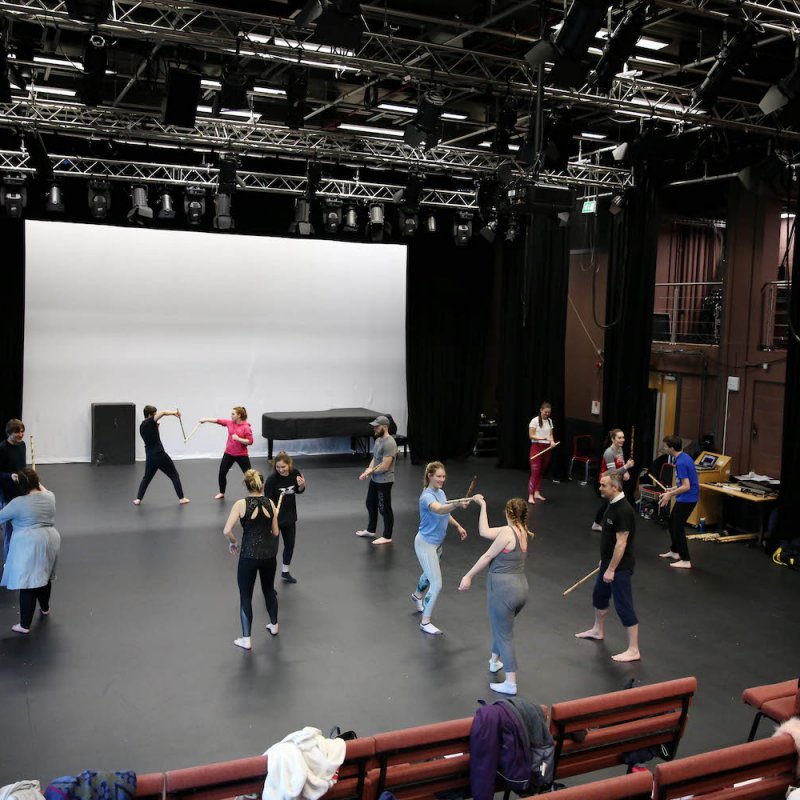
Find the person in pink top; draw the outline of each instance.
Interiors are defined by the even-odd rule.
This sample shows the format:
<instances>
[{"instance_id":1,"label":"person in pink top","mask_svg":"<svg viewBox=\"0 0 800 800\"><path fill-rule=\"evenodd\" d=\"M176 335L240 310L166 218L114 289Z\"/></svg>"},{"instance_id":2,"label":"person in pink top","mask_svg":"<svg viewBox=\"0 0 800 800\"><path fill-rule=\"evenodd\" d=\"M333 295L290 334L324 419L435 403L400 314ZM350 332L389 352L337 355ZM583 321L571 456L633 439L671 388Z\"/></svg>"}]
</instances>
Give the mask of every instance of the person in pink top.
<instances>
[{"instance_id":1,"label":"person in pink top","mask_svg":"<svg viewBox=\"0 0 800 800\"><path fill-rule=\"evenodd\" d=\"M219 493L215 495L215 499L224 499L227 482L227 474L235 462L239 465L243 473L252 468L247 447L253 444L253 434L251 426L247 421L247 413L245 407L237 406L232 409L231 419L215 418L203 418L198 421L202 423L214 423L226 427L228 431L228 437L220 465L218 478L219 484Z\"/></svg>"}]
</instances>

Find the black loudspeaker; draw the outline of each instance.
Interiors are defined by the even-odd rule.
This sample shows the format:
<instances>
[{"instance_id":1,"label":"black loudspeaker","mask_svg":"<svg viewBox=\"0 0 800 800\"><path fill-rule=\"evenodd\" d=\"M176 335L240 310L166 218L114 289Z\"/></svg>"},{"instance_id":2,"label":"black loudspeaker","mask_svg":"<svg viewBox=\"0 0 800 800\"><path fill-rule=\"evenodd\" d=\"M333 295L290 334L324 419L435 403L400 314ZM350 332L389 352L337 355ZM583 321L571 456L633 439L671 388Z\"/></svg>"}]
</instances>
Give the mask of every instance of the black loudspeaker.
<instances>
[{"instance_id":1,"label":"black loudspeaker","mask_svg":"<svg viewBox=\"0 0 800 800\"><path fill-rule=\"evenodd\" d=\"M652 337L653 341L667 342L671 341L670 318L669 313L654 313L653 318Z\"/></svg>"},{"instance_id":2,"label":"black loudspeaker","mask_svg":"<svg viewBox=\"0 0 800 800\"><path fill-rule=\"evenodd\" d=\"M100 465L113 464L133 464L135 460L135 405L126 403L109 404L99 403L91 405L92 427L91 458L92 464Z\"/></svg>"},{"instance_id":3,"label":"black loudspeaker","mask_svg":"<svg viewBox=\"0 0 800 800\"><path fill-rule=\"evenodd\" d=\"M198 73L182 69L173 68L169 70L167 79L166 92L163 107L163 124L184 128L195 128L197 108L200 99L201 85L201 77Z\"/></svg>"}]
</instances>

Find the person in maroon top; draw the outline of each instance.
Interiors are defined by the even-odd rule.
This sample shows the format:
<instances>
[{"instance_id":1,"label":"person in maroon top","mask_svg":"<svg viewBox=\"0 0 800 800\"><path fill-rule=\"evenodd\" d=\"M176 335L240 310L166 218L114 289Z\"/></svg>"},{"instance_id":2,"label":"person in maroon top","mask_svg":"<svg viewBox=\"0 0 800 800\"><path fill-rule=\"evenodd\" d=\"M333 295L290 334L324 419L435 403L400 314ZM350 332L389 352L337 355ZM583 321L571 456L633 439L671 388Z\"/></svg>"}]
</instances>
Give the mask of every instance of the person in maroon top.
<instances>
[{"instance_id":1,"label":"person in maroon top","mask_svg":"<svg viewBox=\"0 0 800 800\"><path fill-rule=\"evenodd\" d=\"M239 465L243 473L251 469L251 465L247 447L253 444L253 434L251 426L247 421L247 412L244 407L236 406L232 410L230 419L216 418L200 418L199 423L214 423L226 427L228 431L228 437L220 465L218 478L219 486L219 493L215 495L215 499L224 499L227 482L227 474L235 462Z\"/></svg>"}]
</instances>

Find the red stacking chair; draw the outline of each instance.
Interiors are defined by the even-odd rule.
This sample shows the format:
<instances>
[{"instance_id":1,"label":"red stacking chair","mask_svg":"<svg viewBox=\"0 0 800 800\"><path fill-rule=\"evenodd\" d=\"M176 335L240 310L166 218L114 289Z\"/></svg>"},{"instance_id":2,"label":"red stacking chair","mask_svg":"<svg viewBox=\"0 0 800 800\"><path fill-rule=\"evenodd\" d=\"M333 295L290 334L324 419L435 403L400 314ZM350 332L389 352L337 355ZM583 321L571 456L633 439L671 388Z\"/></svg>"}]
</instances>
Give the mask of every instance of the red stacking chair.
<instances>
[{"instance_id":1,"label":"red stacking chair","mask_svg":"<svg viewBox=\"0 0 800 800\"><path fill-rule=\"evenodd\" d=\"M584 464L584 480L581 485L588 483L590 467L597 471L599 467L599 459L595 454L595 449L592 435L577 435L573 437L573 452L569 468L569 477L572 478L573 467L576 462Z\"/></svg>"}]
</instances>

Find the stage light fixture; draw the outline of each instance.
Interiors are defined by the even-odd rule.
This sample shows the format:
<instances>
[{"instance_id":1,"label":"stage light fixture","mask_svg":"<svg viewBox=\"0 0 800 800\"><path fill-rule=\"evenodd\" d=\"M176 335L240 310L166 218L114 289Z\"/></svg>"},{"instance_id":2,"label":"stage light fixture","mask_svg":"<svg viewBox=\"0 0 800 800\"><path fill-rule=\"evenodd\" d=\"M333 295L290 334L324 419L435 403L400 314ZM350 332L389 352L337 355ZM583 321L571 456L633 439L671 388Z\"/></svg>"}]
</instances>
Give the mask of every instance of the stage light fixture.
<instances>
[{"instance_id":1,"label":"stage light fixture","mask_svg":"<svg viewBox=\"0 0 800 800\"><path fill-rule=\"evenodd\" d=\"M504 99L503 103L498 112L496 126L493 135L491 148L493 152L503 155L509 153L509 145L510 139L515 133L519 104L518 100L514 97L510 95Z\"/></svg>"},{"instance_id":2,"label":"stage light fixture","mask_svg":"<svg viewBox=\"0 0 800 800\"><path fill-rule=\"evenodd\" d=\"M435 234L437 230L437 223L436 218L432 212L427 218L425 226L427 232L431 234Z\"/></svg>"},{"instance_id":3,"label":"stage light fixture","mask_svg":"<svg viewBox=\"0 0 800 800\"><path fill-rule=\"evenodd\" d=\"M342 223L342 204L340 200L334 199L325 199L322 204L322 214L323 226L326 233L331 234L337 234Z\"/></svg>"},{"instance_id":4,"label":"stage light fixture","mask_svg":"<svg viewBox=\"0 0 800 800\"><path fill-rule=\"evenodd\" d=\"M314 227L310 221L311 205L309 200L304 197L298 197L295 199L294 212L294 220L289 227L289 233L304 236L314 235Z\"/></svg>"},{"instance_id":5,"label":"stage light fixture","mask_svg":"<svg viewBox=\"0 0 800 800\"><path fill-rule=\"evenodd\" d=\"M248 74L239 61L235 60L224 67L220 78L221 86L220 92L215 95L213 108L215 114L224 111L245 110L249 109L248 91L252 82Z\"/></svg>"},{"instance_id":6,"label":"stage light fixture","mask_svg":"<svg viewBox=\"0 0 800 800\"><path fill-rule=\"evenodd\" d=\"M235 224L232 215L232 193L220 189L214 199L215 213L213 224L214 229L222 231L230 231L235 229Z\"/></svg>"},{"instance_id":7,"label":"stage light fixture","mask_svg":"<svg viewBox=\"0 0 800 800\"><path fill-rule=\"evenodd\" d=\"M9 219L22 219L24 210L27 204L27 193L25 185L25 176L21 174L3 176L0 188L0 204L5 210L6 214Z\"/></svg>"},{"instance_id":8,"label":"stage light fixture","mask_svg":"<svg viewBox=\"0 0 800 800\"><path fill-rule=\"evenodd\" d=\"M411 173L408 177L405 187L394 194L393 199L403 208L409 210L418 210L420 197L424 187L424 180L425 176L419 173Z\"/></svg>"},{"instance_id":9,"label":"stage light fixture","mask_svg":"<svg viewBox=\"0 0 800 800\"><path fill-rule=\"evenodd\" d=\"M771 86L759 103L760 110L766 115L773 113L783 108L791 101L797 99L800 95L800 61L796 60L795 64L791 72L780 80L777 84Z\"/></svg>"},{"instance_id":10,"label":"stage light fixture","mask_svg":"<svg viewBox=\"0 0 800 800\"><path fill-rule=\"evenodd\" d=\"M321 182L322 178L322 164L314 161L309 161L307 165L305 197L309 200L314 198Z\"/></svg>"},{"instance_id":11,"label":"stage light fixture","mask_svg":"<svg viewBox=\"0 0 800 800\"><path fill-rule=\"evenodd\" d=\"M289 69L286 91L286 110L285 121L287 126L292 129L302 129L305 124L306 101L308 88L308 67L294 66Z\"/></svg>"},{"instance_id":12,"label":"stage light fixture","mask_svg":"<svg viewBox=\"0 0 800 800\"><path fill-rule=\"evenodd\" d=\"M141 225L153 220L154 215L151 207L149 207L148 190L146 185L134 185L131 190L131 196L132 208L127 214L128 221Z\"/></svg>"},{"instance_id":13,"label":"stage light fixture","mask_svg":"<svg viewBox=\"0 0 800 800\"><path fill-rule=\"evenodd\" d=\"M323 0L308 0L303 8L294 18L294 22L297 27L305 27L312 23L321 16L324 10Z\"/></svg>"},{"instance_id":14,"label":"stage light fixture","mask_svg":"<svg viewBox=\"0 0 800 800\"><path fill-rule=\"evenodd\" d=\"M417 211L408 208L398 207L398 218L400 233L402 237L409 237L414 235L418 229L419 225L419 216Z\"/></svg>"},{"instance_id":15,"label":"stage light fixture","mask_svg":"<svg viewBox=\"0 0 800 800\"><path fill-rule=\"evenodd\" d=\"M512 216L509 220L505 233L504 240L506 244L512 244L516 239L520 230L517 218Z\"/></svg>"},{"instance_id":16,"label":"stage light fixture","mask_svg":"<svg viewBox=\"0 0 800 800\"><path fill-rule=\"evenodd\" d=\"M499 220L495 217L489 220L480 230L480 236L490 243L494 243Z\"/></svg>"},{"instance_id":17,"label":"stage light fixture","mask_svg":"<svg viewBox=\"0 0 800 800\"><path fill-rule=\"evenodd\" d=\"M612 158L617 162L623 162L630 155L631 147L630 143L624 142L616 146L612 151Z\"/></svg>"},{"instance_id":18,"label":"stage light fixture","mask_svg":"<svg viewBox=\"0 0 800 800\"><path fill-rule=\"evenodd\" d=\"M589 74L588 83L606 94L610 91L614 78L623 68L626 61L630 58L634 51L644 26L647 22L650 0L644 0L628 10L623 18L607 39L603 53L594 71Z\"/></svg>"},{"instance_id":19,"label":"stage light fixture","mask_svg":"<svg viewBox=\"0 0 800 800\"><path fill-rule=\"evenodd\" d=\"M95 219L106 219L111 206L111 198L110 185L108 181L103 179L93 179L89 181L88 196L88 201L91 217Z\"/></svg>"},{"instance_id":20,"label":"stage light fixture","mask_svg":"<svg viewBox=\"0 0 800 800\"><path fill-rule=\"evenodd\" d=\"M111 12L112 0L66 0L66 7L68 16L75 20L97 24L101 23L107 20Z\"/></svg>"},{"instance_id":21,"label":"stage light fixture","mask_svg":"<svg viewBox=\"0 0 800 800\"><path fill-rule=\"evenodd\" d=\"M200 186L190 186L186 188L184 195L184 211L188 225L199 226L206 211L206 205L205 198L206 192L204 187Z\"/></svg>"},{"instance_id":22,"label":"stage light fixture","mask_svg":"<svg viewBox=\"0 0 800 800\"><path fill-rule=\"evenodd\" d=\"M694 97L702 108L709 110L715 105L723 84L747 62L748 58L754 51L753 45L762 29L750 20L745 18L742 28L733 35L721 48L716 58L704 80L693 92Z\"/></svg>"},{"instance_id":23,"label":"stage light fixture","mask_svg":"<svg viewBox=\"0 0 800 800\"><path fill-rule=\"evenodd\" d=\"M170 190L165 187L159 190L159 208L157 216L158 220L170 220L176 218L176 211L174 201Z\"/></svg>"},{"instance_id":24,"label":"stage light fixture","mask_svg":"<svg viewBox=\"0 0 800 800\"><path fill-rule=\"evenodd\" d=\"M238 160L236 156L232 154L225 154L220 159L219 164L218 181L219 191L229 194L231 194L236 190L237 180Z\"/></svg>"},{"instance_id":25,"label":"stage light fixture","mask_svg":"<svg viewBox=\"0 0 800 800\"><path fill-rule=\"evenodd\" d=\"M103 87L105 72L107 67L108 49L106 40L98 34L89 35L84 48L83 61L83 71L79 95L83 103L88 107L98 106L103 100Z\"/></svg>"},{"instance_id":26,"label":"stage light fixture","mask_svg":"<svg viewBox=\"0 0 800 800\"><path fill-rule=\"evenodd\" d=\"M28 155L28 159L31 165L35 168L37 177L44 182L52 181L53 177L53 167L43 141L39 132L35 130L29 130L24 133L23 138Z\"/></svg>"},{"instance_id":27,"label":"stage light fixture","mask_svg":"<svg viewBox=\"0 0 800 800\"><path fill-rule=\"evenodd\" d=\"M61 186L58 182L52 182L48 189L45 199L45 208L48 213L63 213L65 209L63 194L63 190Z\"/></svg>"},{"instance_id":28,"label":"stage light fixture","mask_svg":"<svg viewBox=\"0 0 800 800\"><path fill-rule=\"evenodd\" d=\"M473 232L473 216L471 212L465 211L459 211L454 219L453 230L455 245L459 247L464 247L468 246Z\"/></svg>"},{"instance_id":29,"label":"stage light fixture","mask_svg":"<svg viewBox=\"0 0 800 800\"><path fill-rule=\"evenodd\" d=\"M370 240L375 242L383 240L386 227L384 212L384 205L381 203L371 203L368 207L368 223L367 228Z\"/></svg>"},{"instance_id":30,"label":"stage light fixture","mask_svg":"<svg viewBox=\"0 0 800 800\"><path fill-rule=\"evenodd\" d=\"M578 150L578 141L574 138L575 125L571 116L567 113L554 113L545 121L544 136L542 154L544 166L548 169L557 170L562 170L567 168L570 156L577 154Z\"/></svg>"},{"instance_id":31,"label":"stage light fixture","mask_svg":"<svg viewBox=\"0 0 800 800\"><path fill-rule=\"evenodd\" d=\"M423 145L426 150L432 149L439 143L442 133L441 117L444 105L444 98L440 90L436 87L430 87L422 92L418 106L418 110L412 121L405 126L404 133L404 143L408 146L415 148Z\"/></svg>"},{"instance_id":32,"label":"stage light fixture","mask_svg":"<svg viewBox=\"0 0 800 800\"><path fill-rule=\"evenodd\" d=\"M357 206L349 203L345 208L344 222L341 230L346 233L354 233L358 232L359 226Z\"/></svg>"},{"instance_id":33,"label":"stage light fixture","mask_svg":"<svg viewBox=\"0 0 800 800\"><path fill-rule=\"evenodd\" d=\"M624 195L618 194L613 196L609 207L609 212L612 216L616 216L623 211L625 202Z\"/></svg>"},{"instance_id":34,"label":"stage light fixture","mask_svg":"<svg viewBox=\"0 0 800 800\"><path fill-rule=\"evenodd\" d=\"M361 10L360 3L356 0L330 0L322 14L318 16L315 30L310 41L336 48L353 51L359 48L362 32Z\"/></svg>"},{"instance_id":35,"label":"stage light fixture","mask_svg":"<svg viewBox=\"0 0 800 800\"><path fill-rule=\"evenodd\" d=\"M557 218L559 221L559 227L568 227L571 215L572 214L568 211L557 212Z\"/></svg>"}]
</instances>

